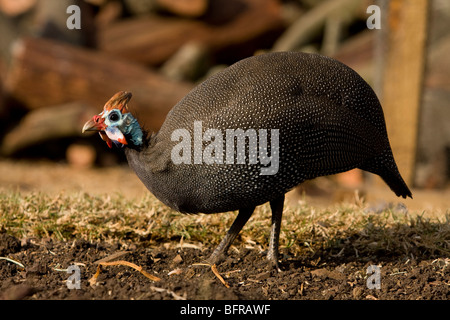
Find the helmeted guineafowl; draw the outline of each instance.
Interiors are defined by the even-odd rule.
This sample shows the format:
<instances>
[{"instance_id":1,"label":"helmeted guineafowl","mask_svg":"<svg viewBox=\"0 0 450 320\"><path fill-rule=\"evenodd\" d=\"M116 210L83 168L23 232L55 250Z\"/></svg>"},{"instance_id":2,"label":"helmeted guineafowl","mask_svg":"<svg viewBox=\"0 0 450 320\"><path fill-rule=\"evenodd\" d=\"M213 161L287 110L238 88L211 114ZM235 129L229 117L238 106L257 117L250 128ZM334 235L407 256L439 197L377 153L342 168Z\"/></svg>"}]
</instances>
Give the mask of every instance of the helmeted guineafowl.
<instances>
[{"instance_id":1,"label":"helmeted guineafowl","mask_svg":"<svg viewBox=\"0 0 450 320\"><path fill-rule=\"evenodd\" d=\"M305 180L358 168L380 175L397 196L411 197L411 193L401 176L394 160L387 135L382 108L373 90L356 72L340 62L320 55L295 52L282 52L260 55L242 60L204 81L183 98L169 113L159 132L148 136L128 110L127 104L132 93L119 92L106 103L103 111L85 124L83 131L97 130L111 148L112 142L124 148L129 163L145 186L161 201L177 211L188 213L214 213L239 210L238 215L227 234L209 258L211 263L217 263L250 217L256 206L269 202L272 210L272 224L268 255L270 262L277 267L279 234L285 193Z\"/></svg>"}]
</instances>

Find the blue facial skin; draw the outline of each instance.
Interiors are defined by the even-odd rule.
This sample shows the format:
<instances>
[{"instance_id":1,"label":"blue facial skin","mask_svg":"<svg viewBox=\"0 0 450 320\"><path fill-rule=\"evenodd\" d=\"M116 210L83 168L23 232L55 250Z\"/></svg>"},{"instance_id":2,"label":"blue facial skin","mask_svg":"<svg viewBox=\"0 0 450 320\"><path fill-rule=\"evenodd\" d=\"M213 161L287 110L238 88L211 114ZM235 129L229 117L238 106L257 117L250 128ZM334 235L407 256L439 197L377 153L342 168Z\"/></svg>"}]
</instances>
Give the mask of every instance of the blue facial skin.
<instances>
[{"instance_id":1,"label":"blue facial skin","mask_svg":"<svg viewBox=\"0 0 450 320\"><path fill-rule=\"evenodd\" d=\"M107 126L106 133L115 144L122 147L125 145L114 139L116 137L124 136L129 146L134 147L141 147L143 144L143 133L137 120L129 113L122 114L119 109L114 109L103 113L102 117L105 119L105 123Z\"/></svg>"}]
</instances>

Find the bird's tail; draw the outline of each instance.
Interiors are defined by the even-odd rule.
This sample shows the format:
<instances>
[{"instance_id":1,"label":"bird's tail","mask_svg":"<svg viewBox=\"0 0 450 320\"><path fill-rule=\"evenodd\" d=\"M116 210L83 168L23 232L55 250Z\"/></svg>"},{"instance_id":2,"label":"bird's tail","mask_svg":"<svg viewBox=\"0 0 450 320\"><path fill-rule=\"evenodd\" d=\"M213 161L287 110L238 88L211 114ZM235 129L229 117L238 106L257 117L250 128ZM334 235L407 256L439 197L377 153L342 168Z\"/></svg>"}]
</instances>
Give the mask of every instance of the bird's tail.
<instances>
[{"instance_id":1,"label":"bird's tail","mask_svg":"<svg viewBox=\"0 0 450 320\"><path fill-rule=\"evenodd\" d=\"M412 198L412 193L399 173L398 174L394 174L388 171L380 173L379 174L381 177L388 185L395 194L400 197L400 196L404 198L408 197Z\"/></svg>"},{"instance_id":2,"label":"bird's tail","mask_svg":"<svg viewBox=\"0 0 450 320\"><path fill-rule=\"evenodd\" d=\"M388 149L383 154L364 163L363 165L359 166L361 170L362 169L375 174L379 175L397 196L405 198L408 197L412 198L412 193L403 179L398 169L392 154L392 150Z\"/></svg>"}]
</instances>

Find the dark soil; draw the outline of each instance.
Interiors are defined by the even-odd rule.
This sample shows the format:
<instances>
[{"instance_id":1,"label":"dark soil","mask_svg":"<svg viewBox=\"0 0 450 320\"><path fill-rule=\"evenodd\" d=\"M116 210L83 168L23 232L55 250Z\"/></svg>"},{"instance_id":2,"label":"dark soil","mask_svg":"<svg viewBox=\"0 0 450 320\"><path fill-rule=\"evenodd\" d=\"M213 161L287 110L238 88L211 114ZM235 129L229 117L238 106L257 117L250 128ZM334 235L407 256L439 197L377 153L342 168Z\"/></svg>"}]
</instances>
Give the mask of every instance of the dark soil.
<instances>
[{"instance_id":1,"label":"dark soil","mask_svg":"<svg viewBox=\"0 0 450 320\"><path fill-rule=\"evenodd\" d=\"M189 299L216 300L220 299L281 300L308 299L322 300L337 299L375 300L380 299L446 300L450 298L449 291L450 286L449 259L444 257L436 257L419 261L408 257L386 257L382 256L362 257L350 253L345 256L334 257L326 251L307 257L293 257L287 249L282 250L281 272L267 269L265 254L254 249L231 250L225 261L217 269L230 287L226 288L203 261L211 251L192 248L178 248L167 246L147 247L143 244L126 244L93 243L82 240L70 242L57 242L51 239L27 239L21 241L5 233L0 233L0 255L21 263L24 267L4 259L0 260L0 299L96 299L100 300L113 299ZM95 284L91 285L89 281L97 271L96 261L114 255L119 260L125 260L133 263L161 279L157 282L150 280L141 273L127 266L103 266ZM78 265L80 272L80 289L69 289L66 282L72 274L65 271L70 265ZM378 265L380 272L380 289L367 287L368 282L375 283L366 269L371 265Z\"/></svg>"}]
</instances>

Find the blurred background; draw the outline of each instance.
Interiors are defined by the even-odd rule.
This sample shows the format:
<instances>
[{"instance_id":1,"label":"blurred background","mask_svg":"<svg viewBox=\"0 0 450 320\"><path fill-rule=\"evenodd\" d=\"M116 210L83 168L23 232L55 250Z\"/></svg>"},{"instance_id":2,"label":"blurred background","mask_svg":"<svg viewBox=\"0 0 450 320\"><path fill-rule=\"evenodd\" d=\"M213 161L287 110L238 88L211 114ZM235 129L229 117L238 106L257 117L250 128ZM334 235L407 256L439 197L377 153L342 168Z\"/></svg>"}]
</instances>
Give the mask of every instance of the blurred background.
<instances>
[{"instance_id":1,"label":"blurred background","mask_svg":"<svg viewBox=\"0 0 450 320\"><path fill-rule=\"evenodd\" d=\"M93 192L117 192L137 196L147 192L129 169L120 150L108 148L98 135L81 135L81 129L86 120L100 112L105 102L117 91L125 90L133 92L130 108L144 126L156 132L169 110L198 83L229 65L243 58L269 51L304 51L324 54L343 62L358 72L375 90L382 103L393 152L401 173L420 201L407 200L407 204L424 209L437 206L445 210L449 209L450 146L450 0L396 0L386 1L350 0L0 0L0 191L9 190L58 192L66 190ZM354 191L368 198L395 199L388 188L374 176L356 170L307 183L293 193L301 200L305 195L339 201L349 196L354 199Z\"/></svg>"}]
</instances>

